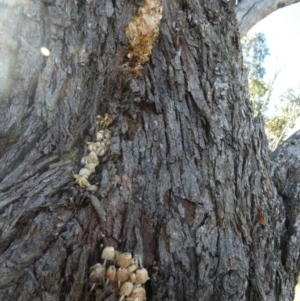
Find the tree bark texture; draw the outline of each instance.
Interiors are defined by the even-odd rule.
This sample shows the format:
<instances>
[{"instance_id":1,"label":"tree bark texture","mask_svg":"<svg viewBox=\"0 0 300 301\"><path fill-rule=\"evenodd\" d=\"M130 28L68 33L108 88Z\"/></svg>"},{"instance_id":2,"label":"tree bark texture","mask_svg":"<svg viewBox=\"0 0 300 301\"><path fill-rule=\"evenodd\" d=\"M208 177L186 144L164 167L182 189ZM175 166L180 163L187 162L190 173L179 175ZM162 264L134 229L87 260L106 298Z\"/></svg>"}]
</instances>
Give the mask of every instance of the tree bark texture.
<instances>
[{"instance_id":1,"label":"tree bark texture","mask_svg":"<svg viewBox=\"0 0 300 301\"><path fill-rule=\"evenodd\" d=\"M24 0L7 2L1 6L1 34L6 36L1 49L3 71L1 75L0 214L0 300L58 300L118 300L110 286L98 296L91 292L88 283L88 268L100 260L100 244L113 246L119 250L134 253L150 272L150 281L146 283L147 300L197 300L201 301L244 300L292 300L299 264L298 186L299 174L299 146L297 142L274 155L271 171L267 139L261 118L253 118L247 90L246 76L242 67L242 59L233 1L207 0L163 1L163 18L150 60L137 77L124 70L129 47L124 30L142 2L125 0L65 0ZM80 158L87 153L86 142L95 140L95 115L109 113L114 119L110 149L91 178L91 182L99 184L101 188L99 195L92 195L79 189L71 177L80 169ZM122 177L122 185L116 185L110 180L115 172ZM42 56L39 50L43 45L51 51L50 57Z\"/></svg>"}]
</instances>

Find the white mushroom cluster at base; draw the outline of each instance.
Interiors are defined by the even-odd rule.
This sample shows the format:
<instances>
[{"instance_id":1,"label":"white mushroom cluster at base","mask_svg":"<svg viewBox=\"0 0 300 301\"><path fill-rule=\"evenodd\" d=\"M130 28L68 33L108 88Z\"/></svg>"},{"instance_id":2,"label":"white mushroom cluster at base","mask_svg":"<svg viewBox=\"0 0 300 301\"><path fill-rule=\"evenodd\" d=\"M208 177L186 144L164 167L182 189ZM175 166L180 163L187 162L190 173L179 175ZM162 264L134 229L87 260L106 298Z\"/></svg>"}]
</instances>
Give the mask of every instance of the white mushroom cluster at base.
<instances>
[{"instance_id":1,"label":"white mushroom cluster at base","mask_svg":"<svg viewBox=\"0 0 300 301\"><path fill-rule=\"evenodd\" d=\"M81 164L85 166L79 170L79 174L73 174L73 176L80 187L85 188L92 192L97 192L99 188L97 185L91 185L88 180L90 175L95 172L95 168L99 165L99 158L97 157L102 157L107 151L110 144L111 136L111 131L107 129L108 127L113 121L112 117L107 114L103 117L99 115L96 117L97 121L98 131L96 135L96 142L87 142L89 153L88 155L81 158Z\"/></svg>"},{"instance_id":2,"label":"white mushroom cluster at base","mask_svg":"<svg viewBox=\"0 0 300 301\"><path fill-rule=\"evenodd\" d=\"M97 285L101 284L105 287L111 282L114 286L116 290L116 294L121 297L117 300L121 301L123 300L130 301L142 301L146 300L146 292L143 284L149 279L148 271L144 268L140 267L138 259L133 257L131 253L126 252L122 253L116 250L112 246L108 246L103 249L101 257L104 261L103 264L98 263L90 267L89 282L92 287L91 290Z\"/></svg>"}]
</instances>

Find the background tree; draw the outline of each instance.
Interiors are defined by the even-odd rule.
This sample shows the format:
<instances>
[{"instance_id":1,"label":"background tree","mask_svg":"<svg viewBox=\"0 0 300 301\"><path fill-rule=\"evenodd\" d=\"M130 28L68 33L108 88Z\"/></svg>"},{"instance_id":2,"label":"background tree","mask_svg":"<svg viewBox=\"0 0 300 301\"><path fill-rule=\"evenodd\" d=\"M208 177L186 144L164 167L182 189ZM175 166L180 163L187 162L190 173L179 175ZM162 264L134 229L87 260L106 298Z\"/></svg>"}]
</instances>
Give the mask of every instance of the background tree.
<instances>
[{"instance_id":1,"label":"background tree","mask_svg":"<svg viewBox=\"0 0 300 301\"><path fill-rule=\"evenodd\" d=\"M130 49L124 30L141 3L123 0L83 1L33 0L1 1L1 21L3 71L1 80L0 209L0 300L115 300L116 296L111 286L101 292L91 292L87 282L89 267L100 260L99 244L115 246L118 250L135 253L151 273L146 287L148 300L292 300L299 264L299 199L298 188L299 142L297 135L273 154L271 171L267 140L260 117L254 118L248 95L246 75L243 71L239 34L235 18L235 1L163 1L164 12L158 39L154 45L151 58L137 77L124 70ZM111 146L90 181L101 186L100 194L94 195L80 189L72 180L72 172L79 172L81 157L87 153L86 142L95 139L95 115L106 113L113 117ZM117 185L112 181L115 171L123 179L122 185ZM39 50L43 46L51 51L50 57L43 56Z\"/></svg>"},{"instance_id":2,"label":"background tree","mask_svg":"<svg viewBox=\"0 0 300 301\"><path fill-rule=\"evenodd\" d=\"M266 38L262 33L258 33L253 35L247 35L243 37L242 41L244 60L244 64L248 70L248 81L250 98L253 104L255 115L261 112L262 114L265 110L270 100L265 97L267 92L271 87L264 80L264 76L266 71L263 65L266 56L269 55L269 50L266 44Z\"/></svg>"},{"instance_id":3,"label":"background tree","mask_svg":"<svg viewBox=\"0 0 300 301\"><path fill-rule=\"evenodd\" d=\"M288 133L295 125L297 118L299 118L299 96L296 95L296 92L291 89L284 93L281 98L282 106L275 106L277 115L273 116L268 112L268 106L270 103L273 87L278 76L281 70L275 72L274 76L271 82L267 83L264 79L265 72L264 63L265 57L269 54L269 50L266 44L266 40L264 35L260 33L252 35L247 35L243 37L242 41L244 60L244 64L248 71L248 85L250 98L253 104L254 114L261 113L265 121L265 124L269 141L269 146L271 150L275 150L277 146L283 142L287 137Z\"/></svg>"},{"instance_id":4,"label":"background tree","mask_svg":"<svg viewBox=\"0 0 300 301\"><path fill-rule=\"evenodd\" d=\"M271 117L266 117L266 127L269 138L270 144L270 148L273 150L277 148L287 137L289 131L295 126L295 122L300 116L300 99L299 95L296 95L295 91L289 89L282 97L281 102L283 102L282 106L278 106L277 113L278 111L278 115Z\"/></svg>"}]
</instances>

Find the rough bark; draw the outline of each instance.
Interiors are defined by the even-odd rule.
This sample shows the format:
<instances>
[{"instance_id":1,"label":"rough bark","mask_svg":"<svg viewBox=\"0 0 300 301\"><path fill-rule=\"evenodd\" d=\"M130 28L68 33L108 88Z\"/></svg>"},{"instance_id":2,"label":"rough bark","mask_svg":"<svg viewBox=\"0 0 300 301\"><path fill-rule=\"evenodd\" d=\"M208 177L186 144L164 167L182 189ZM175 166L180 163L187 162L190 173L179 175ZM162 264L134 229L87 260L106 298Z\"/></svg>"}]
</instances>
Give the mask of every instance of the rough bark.
<instances>
[{"instance_id":1,"label":"rough bark","mask_svg":"<svg viewBox=\"0 0 300 301\"><path fill-rule=\"evenodd\" d=\"M256 24L270 14L277 10L285 7L299 2L299 0L249 0L247 1L238 1L236 8L236 14L239 28L241 36L243 36Z\"/></svg>"},{"instance_id":2,"label":"rough bark","mask_svg":"<svg viewBox=\"0 0 300 301\"><path fill-rule=\"evenodd\" d=\"M8 2L2 6L2 32L6 37L6 44L1 47L2 56L7 58L1 81L0 208L1 250L0 261L0 300L116 300L111 286L99 296L89 292L88 268L100 260L100 244L115 246L118 250L135 253L150 272L151 279L146 286L148 300L248 300L292 300L298 264L299 227L297 223L299 193L297 189L299 159L296 155L297 141L292 151L287 148L274 157L273 172L276 188L272 180L267 140L261 118L254 119L247 92L233 2L214 0L163 1L164 11L159 37L154 46L151 58L138 77L130 76L123 67L129 47L123 31L141 3L121 0L87 1L32 0L23 2ZM71 174L79 170L81 156L87 153L85 142L95 139L95 115L110 113L116 119L111 127L113 134L111 146L91 180L101 185L101 195L93 196L77 188ZM112 165L123 180L121 187L110 182ZM42 45L51 50L50 58L43 57L38 50ZM155 260L159 268L151 269ZM264 227L260 218L268 224Z\"/></svg>"}]
</instances>

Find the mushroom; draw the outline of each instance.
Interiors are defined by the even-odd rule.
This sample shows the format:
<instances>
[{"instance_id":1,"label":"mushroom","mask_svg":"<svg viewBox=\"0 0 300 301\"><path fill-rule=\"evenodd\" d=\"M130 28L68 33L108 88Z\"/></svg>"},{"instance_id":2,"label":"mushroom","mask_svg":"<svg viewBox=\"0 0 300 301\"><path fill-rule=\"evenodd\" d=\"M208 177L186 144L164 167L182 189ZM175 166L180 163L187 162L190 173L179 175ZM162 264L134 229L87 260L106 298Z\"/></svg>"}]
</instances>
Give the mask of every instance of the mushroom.
<instances>
[{"instance_id":1,"label":"mushroom","mask_svg":"<svg viewBox=\"0 0 300 301\"><path fill-rule=\"evenodd\" d=\"M99 162L97 154L93 151L92 151L86 156L82 157L81 162L82 164L86 165L90 163L94 163L95 165L99 165Z\"/></svg>"},{"instance_id":2,"label":"mushroom","mask_svg":"<svg viewBox=\"0 0 300 301\"><path fill-rule=\"evenodd\" d=\"M89 175L90 177L91 172L86 168L82 168L81 170L80 168L79 175L79 176L84 177L82 178L88 179Z\"/></svg>"},{"instance_id":3,"label":"mushroom","mask_svg":"<svg viewBox=\"0 0 300 301\"><path fill-rule=\"evenodd\" d=\"M91 172L89 173L94 173L95 171L96 164L92 163L88 163L90 164L86 164L85 167L87 169Z\"/></svg>"},{"instance_id":4,"label":"mushroom","mask_svg":"<svg viewBox=\"0 0 300 301\"><path fill-rule=\"evenodd\" d=\"M93 284L91 290L92 291L95 285L101 282L101 280L103 281L104 276L105 278L106 268L102 264L98 263L97 263L90 268L89 273L90 271L89 278L89 283Z\"/></svg>"},{"instance_id":5,"label":"mushroom","mask_svg":"<svg viewBox=\"0 0 300 301\"><path fill-rule=\"evenodd\" d=\"M104 137L105 134L103 130L102 130L98 132L97 132L96 136L96 140L99 142L103 141Z\"/></svg>"},{"instance_id":6,"label":"mushroom","mask_svg":"<svg viewBox=\"0 0 300 301\"><path fill-rule=\"evenodd\" d=\"M103 129L107 128L113 121L113 119L110 115L106 114L105 115L104 117L103 117L99 115L96 116L97 122L100 128Z\"/></svg>"},{"instance_id":7,"label":"mushroom","mask_svg":"<svg viewBox=\"0 0 300 301\"><path fill-rule=\"evenodd\" d=\"M150 279L148 275L148 271L144 268L141 268L136 270L136 284L141 285L139 284L144 284L146 281Z\"/></svg>"},{"instance_id":8,"label":"mushroom","mask_svg":"<svg viewBox=\"0 0 300 301\"><path fill-rule=\"evenodd\" d=\"M112 266L109 266L106 272L106 277L107 279L105 285L106 286L108 285L109 281L115 281L116 279L116 271L117 273L115 266L111 265Z\"/></svg>"},{"instance_id":9,"label":"mushroom","mask_svg":"<svg viewBox=\"0 0 300 301\"><path fill-rule=\"evenodd\" d=\"M129 298L133 300L136 300L138 298L141 300L146 300L146 292L144 288L142 287L135 287L133 290L133 291Z\"/></svg>"},{"instance_id":10,"label":"mushroom","mask_svg":"<svg viewBox=\"0 0 300 301\"><path fill-rule=\"evenodd\" d=\"M110 246L108 246L104 248L102 252L101 258L104 259L104 264L103 262L104 266L106 264L106 260L113 260L115 255L115 251L114 247Z\"/></svg>"},{"instance_id":11,"label":"mushroom","mask_svg":"<svg viewBox=\"0 0 300 301\"><path fill-rule=\"evenodd\" d=\"M119 175L115 175L114 178L114 183L117 184L122 185L122 179Z\"/></svg>"},{"instance_id":12,"label":"mushroom","mask_svg":"<svg viewBox=\"0 0 300 301\"><path fill-rule=\"evenodd\" d=\"M136 258L132 258L131 261L131 263L129 267L128 268L128 269L131 273L137 270L139 266L138 261L138 259Z\"/></svg>"},{"instance_id":13,"label":"mushroom","mask_svg":"<svg viewBox=\"0 0 300 301\"><path fill-rule=\"evenodd\" d=\"M88 150L91 151L97 152L98 147L99 149L99 145L98 143L100 142L86 142L86 143L88 146Z\"/></svg>"},{"instance_id":14,"label":"mushroom","mask_svg":"<svg viewBox=\"0 0 300 301\"><path fill-rule=\"evenodd\" d=\"M122 253L116 250L115 251L115 252L114 260L115 264L118 258L121 254Z\"/></svg>"},{"instance_id":15,"label":"mushroom","mask_svg":"<svg viewBox=\"0 0 300 301\"><path fill-rule=\"evenodd\" d=\"M83 177L79 175L75 174L73 174L73 176L78 184L79 184L80 187L84 188L90 186L90 183Z\"/></svg>"},{"instance_id":16,"label":"mushroom","mask_svg":"<svg viewBox=\"0 0 300 301\"><path fill-rule=\"evenodd\" d=\"M121 287L119 291L119 295L121 295L121 299L120 297L119 301L122 301L125 296L127 297L128 296L132 293L133 289L133 284L130 282L124 282Z\"/></svg>"},{"instance_id":17,"label":"mushroom","mask_svg":"<svg viewBox=\"0 0 300 301\"><path fill-rule=\"evenodd\" d=\"M123 253L122 253L118 256L116 261L119 266L122 267L126 268L130 265L132 257L132 254L127 252Z\"/></svg>"},{"instance_id":18,"label":"mushroom","mask_svg":"<svg viewBox=\"0 0 300 301\"><path fill-rule=\"evenodd\" d=\"M136 274L135 273L131 273L130 276L130 278L129 278L132 283L136 283Z\"/></svg>"},{"instance_id":19,"label":"mushroom","mask_svg":"<svg viewBox=\"0 0 300 301\"><path fill-rule=\"evenodd\" d=\"M107 128L105 131L104 129L104 138L103 136L104 141L106 144L110 144L111 136L112 136L111 131L110 132Z\"/></svg>"},{"instance_id":20,"label":"mushroom","mask_svg":"<svg viewBox=\"0 0 300 301\"><path fill-rule=\"evenodd\" d=\"M93 185L88 186L86 189L87 190L93 193L96 193L99 189L99 187L98 186L93 184Z\"/></svg>"},{"instance_id":21,"label":"mushroom","mask_svg":"<svg viewBox=\"0 0 300 301\"><path fill-rule=\"evenodd\" d=\"M117 271L117 277L118 283L118 287L120 287L120 283L123 282L127 281L129 279L130 273L128 269L126 268L120 267Z\"/></svg>"},{"instance_id":22,"label":"mushroom","mask_svg":"<svg viewBox=\"0 0 300 301\"><path fill-rule=\"evenodd\" d=\"M101 157L102 156L107 152L107 148L105 144L106 143L101 142L103 143L98 143L100 144L96 151L97 155Z\"/></svg>"}]
</instances>

